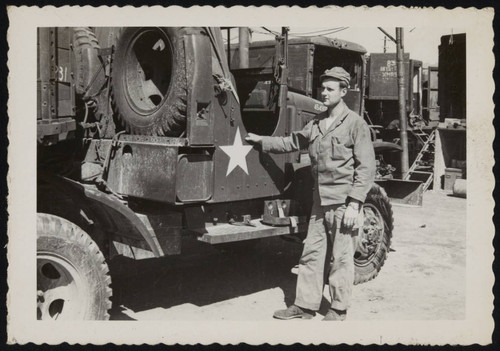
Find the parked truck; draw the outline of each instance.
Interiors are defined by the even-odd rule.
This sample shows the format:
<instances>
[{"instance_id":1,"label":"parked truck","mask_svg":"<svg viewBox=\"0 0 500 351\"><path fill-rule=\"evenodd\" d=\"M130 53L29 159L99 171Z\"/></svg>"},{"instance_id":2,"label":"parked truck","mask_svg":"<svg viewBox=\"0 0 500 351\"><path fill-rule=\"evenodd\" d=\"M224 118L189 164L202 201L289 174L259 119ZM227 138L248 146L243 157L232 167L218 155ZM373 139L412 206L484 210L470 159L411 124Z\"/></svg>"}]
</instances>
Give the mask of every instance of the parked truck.
<instances>
[{"instance_id":1,"label":"parked truck","mask_svg":"<svg viewBox=\"0 0 500 351\"><path fill-rule=\"evenodd\" d=\"M99 28L38 28L37 191L37 314L39 319L108 319L112 296L108 262L115 254L137 259L182 254L181 237L185 236L211 245L251 245L255 239L279 235L303 237L310 209L312 177L307 153L300 152L284 155L267 155L243 140L247 132L283 136L300 129L324 107L318 99L319 77L325 69L337 65L349 71L352 77L346 101L350 108L363 116L366 61L364 48L354 43L322 37L288 40L286 29L272 41L236 48L224 43L221 28L189 27L153 27ZM363 207L365 217L354 259L356 264L355 283L361 283L373 279L384 264L391 243L393 220L391 205L384 190L374 183Z\"/></svg>"}]
</instances>

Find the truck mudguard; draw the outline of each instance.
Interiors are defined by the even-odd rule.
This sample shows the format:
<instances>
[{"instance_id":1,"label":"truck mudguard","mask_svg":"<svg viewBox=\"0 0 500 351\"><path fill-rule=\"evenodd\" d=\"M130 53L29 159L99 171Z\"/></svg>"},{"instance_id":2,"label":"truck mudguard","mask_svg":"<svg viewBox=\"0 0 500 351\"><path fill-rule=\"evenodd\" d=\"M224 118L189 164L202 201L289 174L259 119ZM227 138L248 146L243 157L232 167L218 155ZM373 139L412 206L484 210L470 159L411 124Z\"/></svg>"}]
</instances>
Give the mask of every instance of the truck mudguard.
<instances>
[{"instance_id":1,"label":"truck mudguard","mask_svg":"<svg viewBox=\"0 0 500 351\"><path fill-rule=\"evenodd\" d=\"M114 236L129 238L128 242L142 245L144 249L152 251L155 257L159 257L165 254L153 229L146 216L139 215L113 195L102 192L93 185L86 185L61 177L48 177L42 181L47 189L39 189L38 199L39 203L37 212L53 214L67 219L85 229L98 244L102 244L109 239L119 239ZM52 197L54 206L46 205L49 201L46 197ZM95 226L100 228L99 233L87 228Z\"/></svg>"}]
</instances>

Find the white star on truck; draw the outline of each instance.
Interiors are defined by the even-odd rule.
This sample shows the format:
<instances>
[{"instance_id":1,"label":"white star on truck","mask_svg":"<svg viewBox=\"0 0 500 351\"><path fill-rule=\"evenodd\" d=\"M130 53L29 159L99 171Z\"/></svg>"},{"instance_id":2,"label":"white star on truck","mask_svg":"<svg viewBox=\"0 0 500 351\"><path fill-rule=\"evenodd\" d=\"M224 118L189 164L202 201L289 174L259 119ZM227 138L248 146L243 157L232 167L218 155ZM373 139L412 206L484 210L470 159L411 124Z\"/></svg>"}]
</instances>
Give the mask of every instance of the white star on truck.
<instances>
[{"instance_id":1,"label":"white star on truck","mask_svg":"<svg viewBox=\"0 0 500 351\"><path fill-rule=\"evenodd\" d=\"M226 175L227 176L238 166L248 175L249 175L247 166L246 157L252 148L252 145L243 145L241 135L238 126L234 140L233 145L219 146L223 152L229 156L230 158Z\"/></svg>"}]
</instances>

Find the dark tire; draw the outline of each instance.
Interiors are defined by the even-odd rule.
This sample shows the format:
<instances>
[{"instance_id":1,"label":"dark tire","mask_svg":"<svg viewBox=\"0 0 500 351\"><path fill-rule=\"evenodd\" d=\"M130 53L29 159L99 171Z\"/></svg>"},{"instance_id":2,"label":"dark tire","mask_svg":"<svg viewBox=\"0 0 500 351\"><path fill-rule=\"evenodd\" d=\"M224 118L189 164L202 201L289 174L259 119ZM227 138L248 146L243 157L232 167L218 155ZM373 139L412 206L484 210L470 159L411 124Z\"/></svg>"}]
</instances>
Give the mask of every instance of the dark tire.
<instances>
[{"instance_id":1,"label":"dark tire","mask_svg":"<svg viewBox=\"0 0 500 351\"><path fill-rule=\"evenodd\" d=\"M87 93L87 89L99 89L104 81L104 70L102 70L100 76L97 72L101 69L101 63L98 57L99 44L95 34L89 27L75 27L73 30L73 50L75 61L75 90L78 95L83 95ZM92 95L93 91L89 91L90 95ZM94 83L91 88L91 83Z\"/></svg>"},{"instance_id":2,"label":"dark tire","mask_svg":"<svg viewBox=\"0 0 500 351\"><path fill-rule=\"evenodd\" d=\"M393 227L393 216L392 207L388 197L384 189L374 183L363 206L364 214L364 226L359 231L358 243L354 257L355 263L355 279L354 284L358 284L369 281L377 276L387 257L391 242Z\"/></svg>"},{"instance_id":3,"label":"dark tire","mask_svg":"<svg viewBox=\"0 0 500 351\"><path fill-rule=\"evenodd\" d=\"M109 270L103 255L94 241L79 227L63 218L47 214L37 214L37 318L44 320L105 320L109 319L108 311L111 307L110 298L112 294Z\"/></svg>"},{"instance_id":4,"label":"dark tire","mask_svg":"<svg viewBox=\"0 0 500 351\"><path fill-rule=\"evenodd\" d=\"M167 136L179 136L186 128L187 88L186 61L183 37L185 32L184 28L162 27L131 27L123 30L119 38L114 56L111 77L111 99L112 107L116 117L127 131L132 134Z\"/></svg>"}]
</instances>

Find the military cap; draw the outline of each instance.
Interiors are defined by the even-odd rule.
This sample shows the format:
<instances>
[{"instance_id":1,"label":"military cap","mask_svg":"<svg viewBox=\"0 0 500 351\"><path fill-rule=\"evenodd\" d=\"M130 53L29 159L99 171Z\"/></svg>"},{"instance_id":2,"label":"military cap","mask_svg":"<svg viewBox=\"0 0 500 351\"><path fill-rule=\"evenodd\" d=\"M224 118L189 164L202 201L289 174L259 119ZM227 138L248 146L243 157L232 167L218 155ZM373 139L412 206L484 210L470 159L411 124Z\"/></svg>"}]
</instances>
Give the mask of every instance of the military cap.
<instances>
[{"instance_id":1,"label":"military cap","mask_svg":"<svg viewBox=\"0 0 500 351\"><path fill-rule=\"evenodd\" d=\"M346 70L339 66L328 69L321 75L320 80L321 81L326 78L331 78L345 82L349 87L350 79L350 75Z\"/></svg>"}]
</instances>

